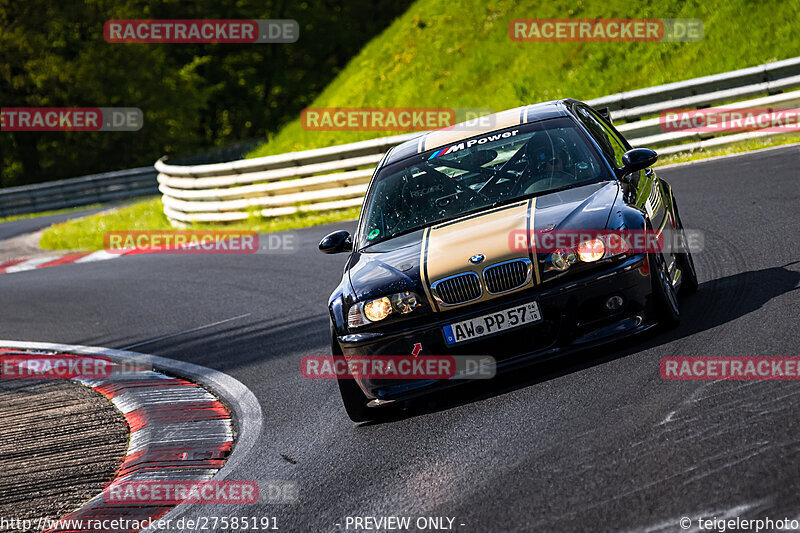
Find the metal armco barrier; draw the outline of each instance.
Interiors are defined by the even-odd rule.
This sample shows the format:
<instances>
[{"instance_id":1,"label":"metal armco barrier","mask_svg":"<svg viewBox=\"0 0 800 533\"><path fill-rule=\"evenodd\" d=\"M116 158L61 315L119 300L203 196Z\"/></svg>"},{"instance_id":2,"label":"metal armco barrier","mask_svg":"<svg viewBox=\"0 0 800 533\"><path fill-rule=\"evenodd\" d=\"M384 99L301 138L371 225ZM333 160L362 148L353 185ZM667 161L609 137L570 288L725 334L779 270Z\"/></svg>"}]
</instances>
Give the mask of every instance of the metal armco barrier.
<instances>
[{"instance_id":1,"label":"metal armco barrier","mask_svg":"<svg viewBox=\"0 0 800 533\"><path fill-rule=\"evenodd\" d=\"M38 184L0 189L0 217L76 207L157 194L158 189L155 169L151 166L127 170L111 172Z\"/></svg>"},{"instance_id":2,"label":"metal armco barrier","mask_svg":"<svg viewBox=\"0 0 800 533\"><path fill-rule=\"evenodd\" d=\"M184 166L167 164L163 159L155 163L166 216L177 226L195 222L232 222L244 220L253 215L272 217L307 211L320 211L360 206L374 167L388 149L421 134L411 133L325 148L211 165ZM660 126L658 113L670 109L696 109L726 103L716 109L751 107L770 109L784 108L800 104L800 90L783 92L800 86L800 57L730 72L607 96L586 102L597 108L608 107L618 129L636 146L651 146L665 155L775 134L764 132L750 132L714 137L715 133L701 133L681 131L665 132Z\"/></svg>"},{"instance_id":3,"label":"metal armco barrier","mask_svg":"<svg viewBox=\"0 0 800 533\"><path fill-rule=\"evenodd\" d=\"M0 217L17 215L77 207L88 205L155 195L159 193L156 170L152 165L128 170L114 171L74 178L9 188L0 188ZM213 163L241 157L261 143L260 139L250 139L178 159L177 163L186 164Z\"/></svg>"}]
</instances>

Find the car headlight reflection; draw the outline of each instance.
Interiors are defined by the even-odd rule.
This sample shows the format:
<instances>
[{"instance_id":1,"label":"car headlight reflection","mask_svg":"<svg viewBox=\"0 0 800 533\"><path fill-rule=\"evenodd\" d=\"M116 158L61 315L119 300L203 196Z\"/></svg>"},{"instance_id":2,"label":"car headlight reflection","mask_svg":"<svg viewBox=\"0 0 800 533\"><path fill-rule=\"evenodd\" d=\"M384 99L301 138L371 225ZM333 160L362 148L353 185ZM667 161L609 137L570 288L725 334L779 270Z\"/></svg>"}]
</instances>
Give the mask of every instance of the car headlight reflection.
<instances>
[{"instance_id":1,"label":"car headlight reflection","mask_svg":"<svg viewBox=\"0 0 800 533\"><path fill-rule=\"evenodd\" d=\"M563 272L579 261L587 263L596 262L602 259L616 257L630 253L631 248L624 235L611 233L598 238L584 241L575 248L562 248L550 253L546 260L545 273L554 270Z\"/></svg>"},{"instance_id":2,"label":"car headlight reflection","mask_svg":"<svg viewBox=\"0 0 800 533\"><path fill-rule=\"evenodd\" d=\"M605 245L601 239L591 239L593 240L584 241L579 244L577 251L580 260L586 262L594 262L599 260L604 256L605 250Z\"/></svg>"},{"instance_id":3,"label":"car headlight reflection","mask_svg":"<svg viewBox=\"0 0 800 533\"><path fill-rule=\"evenodd\" d=\"M376 322L383 320L392 312L392 307L390 299L387 296L369 301L364 305L364 314L369 321Z\"/></svg>"},{"instance_id":4,"label":"car headlight reflection","mask_svg":"<svg viewBox=\"0 0 800 533\"><path fill-rule=\"evenodd\" d=\"M419 306L419 302L415 293L406 290L405 292L392 295L391 300L393 309L401 314L405 314L409 313Z\"/></svg>"},{"instance_id":5,"label":"car headlight reflection","mask_svg":"<svg viewBox=\"0 0 800 533\"><path fill-rule=\"evenodd\" d=\"M556 270L563 271L567 270L571 265L577 261L577 257L573 250L558 249L551 254L551 264Z\"/></svg>"},{"instance_id":6,"label":"car headlight reflection","mask_svg":"<svg viewBox=\"0 0 800 533\"><path fill-rule=\"evenodd\" d=\"M386 319L389 315L394 314L404 315L410 313L421 306L423 306L415 292L407 291L402 292L356 304L351 307L348 313L348 326L352 328L360 326L370 322L378 322Z\"/></svg>"}]
</instances>

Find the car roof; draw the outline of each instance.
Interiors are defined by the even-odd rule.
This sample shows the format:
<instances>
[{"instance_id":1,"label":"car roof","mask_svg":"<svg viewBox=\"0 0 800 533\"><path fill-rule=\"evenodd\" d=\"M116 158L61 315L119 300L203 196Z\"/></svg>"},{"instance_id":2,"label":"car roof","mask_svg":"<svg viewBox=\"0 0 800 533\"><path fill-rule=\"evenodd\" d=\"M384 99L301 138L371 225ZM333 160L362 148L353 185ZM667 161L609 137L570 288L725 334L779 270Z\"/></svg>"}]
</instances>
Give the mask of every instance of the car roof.
<instances>
[{"instance_id":1,"label":"car roof","mask_svg":"<svg viewBox=\"0 0 800 533\"><path fill-rule=\"evenodd\" d=\"M515 108L482 117L477 121L464 122L445 128L424 133L391 149L387 154L380 167L429 150L452 144L459 141L517 125L527 124L545 119L559 117L568 115L567 105L578 101L566 99L539 103Z\"/></svg>"}]
</instances>

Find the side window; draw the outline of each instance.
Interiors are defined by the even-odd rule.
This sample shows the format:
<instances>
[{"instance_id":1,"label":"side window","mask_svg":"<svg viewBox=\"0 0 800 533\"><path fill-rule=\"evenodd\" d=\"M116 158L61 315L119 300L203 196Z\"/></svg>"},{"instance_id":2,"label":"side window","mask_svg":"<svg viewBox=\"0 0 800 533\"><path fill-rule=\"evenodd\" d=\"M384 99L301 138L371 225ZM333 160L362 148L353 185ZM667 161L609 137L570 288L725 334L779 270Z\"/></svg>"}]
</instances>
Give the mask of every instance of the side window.
<instances>
[{"instance_id":1,"label":"side window","mask_svg":"<svg viewBox=\"0 0 800 533\"><path fill-rule=\"evenodd\" d=\"M626 150L622 142L618 138L614 131L607 126L603 121L595 116L593 112L582 106L577 106L576 111L577 115L607 155L615 161L617 168L623 167L622 157Z\"/></svg>"}]
</instances>

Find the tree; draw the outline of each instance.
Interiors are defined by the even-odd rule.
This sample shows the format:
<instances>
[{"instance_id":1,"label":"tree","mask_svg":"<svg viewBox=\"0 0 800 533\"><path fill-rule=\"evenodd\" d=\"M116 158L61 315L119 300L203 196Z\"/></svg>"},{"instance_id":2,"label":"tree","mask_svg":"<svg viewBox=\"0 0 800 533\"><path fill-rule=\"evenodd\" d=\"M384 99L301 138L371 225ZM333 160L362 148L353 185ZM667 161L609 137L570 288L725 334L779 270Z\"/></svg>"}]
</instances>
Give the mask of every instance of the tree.
<instances>
[{"instance_id":1,"label":"tree","mask_svg":"<svg viewBox=\"0 0 800 533\"><path fill-rule=\"evenodd\" d=\"M366 41L387 26L408 5L401 2L356 0L343 5L326 1L296 3L266 0L210 1L195 4L173 1L137 0L61 0L57 2L0 0L0 107L138 107L144 111L144 126L139 132L0 132L1 186L10 186L150 164L163 154L187 154L241 140L265 137L293 118L315 97ZM300 39L294 44L111 44L103 40L103 23L110 19L179 19L263 19L288 18L298 20L301 27Z\"/></svg>"}]
</instances>

